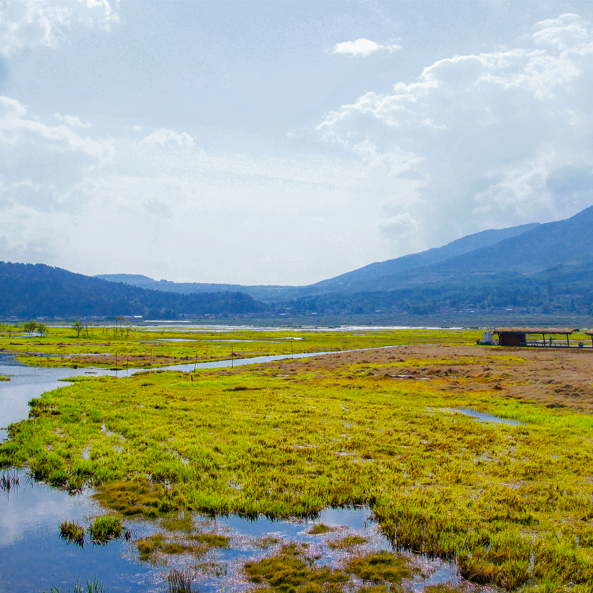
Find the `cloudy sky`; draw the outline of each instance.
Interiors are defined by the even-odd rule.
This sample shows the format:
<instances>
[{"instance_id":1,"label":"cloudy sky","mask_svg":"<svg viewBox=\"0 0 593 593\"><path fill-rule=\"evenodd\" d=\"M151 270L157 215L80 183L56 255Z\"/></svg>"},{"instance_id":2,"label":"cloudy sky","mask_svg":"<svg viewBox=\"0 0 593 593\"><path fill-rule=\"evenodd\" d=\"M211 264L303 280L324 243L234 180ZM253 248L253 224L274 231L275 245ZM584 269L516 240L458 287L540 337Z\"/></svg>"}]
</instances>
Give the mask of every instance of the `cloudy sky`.
<instances>
[{"instance_id":1,"label":"cloudy sky","mask_svg":"<svg viewBox=\"0 0 593 593\"><path fill-rule=\"evenodd\" d=\"M546 0L514 2L470 0L313 1L137 0L0 0L0 260L44 263L87 274L136 273L179 281L305 285L378 261L437 246L479 230L566 218L593 204L593 2Z\"/></svg>"}]
</instances>

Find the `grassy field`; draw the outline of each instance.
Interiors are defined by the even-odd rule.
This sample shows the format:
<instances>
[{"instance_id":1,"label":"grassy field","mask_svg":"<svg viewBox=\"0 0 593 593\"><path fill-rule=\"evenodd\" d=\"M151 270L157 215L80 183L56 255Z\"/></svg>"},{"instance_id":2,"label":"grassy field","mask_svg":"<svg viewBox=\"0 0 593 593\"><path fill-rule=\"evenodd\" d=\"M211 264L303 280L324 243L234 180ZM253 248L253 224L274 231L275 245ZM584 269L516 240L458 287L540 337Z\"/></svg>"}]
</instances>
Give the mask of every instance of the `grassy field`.
<instances>
[{"instance_id":1,"label":"grassy field","mask_svg":"<svg viewBox=\"0 0 593 593\"><path fill-rule=\"evenodd\" d=\"M155 366L224 360L232 358L251 358L261 356L358 349L400 344L446 343L469 344L482 336L482 332L474 330L364 330L359 331L241 330L220 332L209 330L159 329L141 328L135 326L118 328L102 326L84 328L79 336L71 327L50 326L47 337L29 336L20 330L5 325L0 330L0 351L16 352L19 361L38 366L73 366L124 367L147 368Z\"/></svg>"},{"instance_id":2,"label":"grassy field","mask_svg":"<svg viewBox=\"0 0 593 593\"><path fill-rule=\"evenodd\" d=\"M0 466L28 466L35 477L74 490L93 484L103 505L123 516L169 517L180 511L274 517L313 516L324 508L368 504L385 534L400 548L454 560L465 577L474 583L493 584L507 590L592 592L593 588L593 417L567 408L550 408L522 396L506 397L504 379L525 362L520 349L425 347L425 359L404 348L345 354L192 374L152 371L127 378L83 378L32 401L30 419L9 427L10 440L0 446ZM519 424L481 422L455 411L469 408L515 421ZM263 564L245 567L269 588L279 591ZM296 566L305 561L293 550L280 551L277 560ZM361 343L364 336L332 336L332 344ZM460 390L468 380L457 369L476 369L470 389ZM411 379L413 373L430 367L430 376ZM430 334L417 333L418 338L431 342ZM475 338L470 334L458 334L468 342Z\"/></svg>"}]
</instances>

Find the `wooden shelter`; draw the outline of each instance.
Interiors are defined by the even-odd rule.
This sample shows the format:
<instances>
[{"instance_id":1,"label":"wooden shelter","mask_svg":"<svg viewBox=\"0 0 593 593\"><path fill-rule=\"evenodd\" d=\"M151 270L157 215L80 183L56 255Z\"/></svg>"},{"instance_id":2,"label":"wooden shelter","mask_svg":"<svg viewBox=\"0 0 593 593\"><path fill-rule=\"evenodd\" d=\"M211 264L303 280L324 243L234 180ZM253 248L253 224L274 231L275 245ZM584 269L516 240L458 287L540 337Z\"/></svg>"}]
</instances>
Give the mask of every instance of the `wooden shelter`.
<instances>
[{"instance_id":1,"label":"wooden shelter","mask_svg":"<svg viewBox=\"0 0 593 593\"><path fill-rule=\"evenodd\" d=\"M492 333L498 336L499 345L504 346L526 346L530 345L535 346L553 346L553 336L564 336L566 340L566 347L570 347L569 336L574 332L579 331L578 328L527 328L511 327L509 328L500 328L494 329ZM533 340L530 344L527 337L530 336L542 336L542 342ZM548 335L549 342L545 342Z\"/></svg>"}]
</instances>

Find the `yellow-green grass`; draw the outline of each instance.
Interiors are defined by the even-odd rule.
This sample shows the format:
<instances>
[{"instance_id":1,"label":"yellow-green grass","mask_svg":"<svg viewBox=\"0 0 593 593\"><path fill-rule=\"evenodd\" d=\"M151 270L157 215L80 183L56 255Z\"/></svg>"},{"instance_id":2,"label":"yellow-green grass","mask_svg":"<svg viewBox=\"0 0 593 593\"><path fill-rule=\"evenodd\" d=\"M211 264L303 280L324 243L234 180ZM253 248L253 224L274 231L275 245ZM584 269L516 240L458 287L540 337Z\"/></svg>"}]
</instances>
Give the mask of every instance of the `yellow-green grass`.
<instances>
[{"instance_id":1,"label":"yellow-green grass","mask_svg":"<svg viewBox=\"0 0 593 593\"><path fill-rule=\"evenodd\" d=\"M36 478L74 489L85 483L97 485L100 501L107 507L127 515L166 516L183 509L210 514L239 513L250 518L262 514L271 517L312 516L326 507L369 504L384 533L399 547L456 560L463 575L477 583L492 583L507 589L590 591L593 578L593 417L500 398L497 391L451 392L425 382L404 382L369 374L368 365L347 364L335 369L314 371L301 362L295 376L283 376L290 361L233 373L205 372L193 380L179 372L152 372L127 378L84 378L32 401L31 419L9 426L10 440L0 446L0 466L29 466ZM482 423L454 412L456 407L471 408L516 420L522 425ZM520 359L513 355L499 358L502 365L518 364ZM443 366L456 363L443 355Z\"/></svg>"},{"instance_id":2,"label":"yellow-green grass","mask_svg":"<svg viewBox=\"0 0 593 593\"><path fill-rule=\"evenodd\" d=\"M2 375L0 375L0 381L10 381L10 378Z\"/></svg>"},{"instance_id":3,"label":"yellow-green grass","mask_svg":"<svg viewBox=\"0 0 593 593\"><path fill-rule=\"evenodd\" d=\"M249 581L255 584L264 586L253 591L266 592L338 593L352 590L352 575L375 588L359 587L353 589L359 593L372 590L377 593L388 591L387 586L393 591L401 590L400 586L403 580L418 572L417 568L413 567L408 556L388 552L370 553L349 558L341 569L316 565L311 557L307 555L307 545L291 543L282 547L280 551L269 557L256 561L247 562L244 567L244 571Z\"/></svg>"},{"instance_id":4,"label":"yellow-green grass","mask_svg":"<svg viewBox=\"0 0 593 593\"><path fill-rule=\"evenodd\" d=\"M442 330L383 330L311 331L286 330L278 331L240 330L221 333L208 330L187 330L169 331L132 328L124 331L98 325L78 335L69 327L52 327L45 338L31 337L0 332L0 349L17 353L17 359L22 362L39 366L52 367L58 366L141 367L224 360L232 358L250 358L269 355L283 355L358 349L407 344L474 344L482 335L481 331L448 329ZM169 339L192 340L181 342L161 341Z\"/></svg>"},{"instance_id":5,"label":"yellow-green grass","mask_svg":"<svg viewBox=\"0 0 593 593\"><path fill-rule=\"evenodd\" d=\"M139 554L140 560L153 562L162 561L166 555L176 555L188 553L201 558L209 549L216 548L228 548L230 537L212 533L196 533L182 537L175 535L170 535L163 533L157 533L135 541Z\"/></svg>"}]
</instances>

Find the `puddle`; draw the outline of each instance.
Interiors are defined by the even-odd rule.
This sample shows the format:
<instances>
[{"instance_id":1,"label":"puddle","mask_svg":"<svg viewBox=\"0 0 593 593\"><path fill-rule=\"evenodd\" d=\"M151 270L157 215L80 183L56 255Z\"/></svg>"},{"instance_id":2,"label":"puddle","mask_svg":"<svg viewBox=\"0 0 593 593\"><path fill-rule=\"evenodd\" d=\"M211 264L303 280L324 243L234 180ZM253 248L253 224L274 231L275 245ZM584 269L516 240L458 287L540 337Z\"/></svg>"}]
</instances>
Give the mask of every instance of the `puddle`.
<instances>
[{"instance_id":1,"label":"puddle","mask_svg":"<svg viewBox=\"0 0 593 593\"><path fill-rule=\"evenodd\" d=\"M54 586L68 592L79 579L82 584L97 577L102 584L112 592L119 591L141 592L146 590L154 578L150 567L126 559L132 552L130 543L115 541L106 546L94 546L88 543L83 550L74 544L68 544L59 537L59 522L66 520L76 520L88 526L89 517L103 513L96 503L86 494L71 496L64 492L31 481L21 472L20 485L8 492L0 490L0 593L22 593L34 591L49 591Z\"/></svg>"},{"instance_id":2,"label":"puddle","mask_svg":"<svg viewBox=\"0 0 593 593\"><path fill-rule=\"evenodd\" d=\"M507 419L497 416L467 408L455 408L454 411L476 419L483 422L490 422L503 424L510 425L514 426L523 424L520 422L515 420Z\"/></svg>"}]
</instances>

